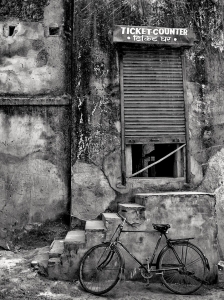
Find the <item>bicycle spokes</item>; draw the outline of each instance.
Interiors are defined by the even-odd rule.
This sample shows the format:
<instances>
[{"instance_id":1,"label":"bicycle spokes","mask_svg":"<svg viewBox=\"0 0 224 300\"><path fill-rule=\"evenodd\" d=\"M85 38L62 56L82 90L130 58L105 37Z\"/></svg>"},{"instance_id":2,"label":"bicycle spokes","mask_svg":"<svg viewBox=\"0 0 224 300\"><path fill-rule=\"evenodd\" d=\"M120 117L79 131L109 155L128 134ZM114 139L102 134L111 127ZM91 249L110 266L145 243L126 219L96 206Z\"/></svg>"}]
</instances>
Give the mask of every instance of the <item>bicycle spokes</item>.
<instances>
[{"instance_id":1,"label":"bicycle spokes","mask_svg":"<svg viewBox=\"0 0 224 300\"><path fill-rule=\"evenodd\" d=\"M173 245L174 249L170 248L166 249L161 257L159 268L164 270L162 275L162 279L165 285L172 291L176 293L183 294L189 294L195 291L200 287L203 282L205 273L205 266L203 258L201 254L194 245L188 243L184 243Z\"/></svg>"}]
</instances>

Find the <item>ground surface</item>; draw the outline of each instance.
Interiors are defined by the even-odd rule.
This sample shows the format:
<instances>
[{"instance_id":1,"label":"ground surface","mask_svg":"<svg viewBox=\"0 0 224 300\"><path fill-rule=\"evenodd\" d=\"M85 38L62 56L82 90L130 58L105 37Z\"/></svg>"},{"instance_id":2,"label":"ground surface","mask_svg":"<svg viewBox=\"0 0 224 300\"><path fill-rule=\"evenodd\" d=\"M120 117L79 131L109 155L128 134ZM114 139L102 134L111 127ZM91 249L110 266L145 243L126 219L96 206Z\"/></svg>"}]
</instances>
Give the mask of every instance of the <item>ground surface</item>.
<instances>
[{"instance_id":1,"label":"ground surface","mask_svg":"<svg viewBox=\"0 0 224 300\"><path fill-rule=\"evenodd\" d=\"M199 300L197 299L213 300L224 299L224 283L207 288L202 288L196 295L186 296L175 295L171 293L164 287L160 284L150 284L148 288L143 282L126 282L122 281L111 291L107 294L100 297L94 296L83 291L80 286L79 282L52 281L45 277L40 275L31 267L31 263L41 248L50 245L54 238L64 238L68 230L67 222L61 219L54 222L48 222L42 226L37 225L26 229L24 234L18 235L13 248L10 249L13 251L0 250L0 299L9 300L70 300L74 299L79 300L93 300L98 299L113 300L117 299L122 300L164 300L168 299L175 300Z\"/></svg>"},{"instance_id":2,"label":"ground surface","mask_svg":"<svg viewBox=\"0 0 224 300\"><path fill-rule=\"evenodd\" d=\"M74 282L52 281L38 274L31 268L30 263L38 252L38 249L32 249L26 250L22 249L13 252L4 250L0 251L0 299L11 300L15 300L19 299L24 300L70 300L74 299L78 300L97 299L105 299L110 300L114 299L141 300L164 300L168 299L175 300L185 300L202 299L211 300L224 299L224 288L221 286L212 286L209 290L203 288L196 295L188 296L183 296L171 294L166 288L159 284L152 284L147 288L143 282L120 282L114 289L104 296L99 297L88 294L82 290L78 282Z\"/></svg>"}]
</instances>

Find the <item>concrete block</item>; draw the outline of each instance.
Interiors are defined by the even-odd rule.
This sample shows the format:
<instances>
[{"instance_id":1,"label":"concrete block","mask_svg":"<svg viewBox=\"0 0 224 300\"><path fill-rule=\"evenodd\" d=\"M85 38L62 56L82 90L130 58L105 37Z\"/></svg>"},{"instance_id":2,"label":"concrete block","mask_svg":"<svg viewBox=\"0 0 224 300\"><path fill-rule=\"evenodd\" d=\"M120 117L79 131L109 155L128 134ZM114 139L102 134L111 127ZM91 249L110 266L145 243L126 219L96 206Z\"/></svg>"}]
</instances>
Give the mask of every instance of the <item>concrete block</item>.
<instances>
[{"instance_id":1,"label":"concrete block","mask_svg":"<svg viewBox=\"0 0 224 300\"><path fill-rule=\"evenodd\" d=\"M103 213L102 216L102 221L104 222L104 226L105 226L107 230L106 233L106 240L110 240L114 233L117 227L121 222L121 218L115 213Z\"/></svg>"},{"instance_id":2,"label":"concrete block","mask_svg":"<svg viewBox=\"0 0 224 300\"><path fill-rule=\"evenodd\" d=\"M60 258L56 257L58 258L50 258L48 262L48 277L51 279L56 279L60 278L61 270L61 262Z\"/></svg>"},{"instance_id":3,"label":"concrete block","mask_svg":"<svg viewBox=\"0 0 224 300\"><path fill-rule=\"evenodd\" d=\"M86 223L85 230L88 231L97 231L106 230L105 226L103 221L99 220L89 220L91 221L86 221Z\"/></svg>"},{"instance_id":4,"label":"concrete block","mask_svg":"<svg viewBox=\"0 0 224 300\"><path fill-rule=\"evenodd\" d=\"M142 224L144 222L145 218L145 207L142 205L134 203L125 203L123 204L119 203L118 206L118 211L122 216L126 217L128 222L133 223L138 223Z\"/></svg>"},{"instance_id":5,"label":"concrete block","mask_svg":"<svg viewBox=\"0 0 224 300\"><path fill-rule=\"evenodd\" d=\"M49 253L49 258L60 257L64 250L64 240L54 240L53 244L52 245L51 249Z\"/></svg>"},{"instance_id":6,"label":"concrete block","mask_svg":"<svg viewBox=\"0 0 224 300\"><path fill-rule=\"evenodd\" d=\"M88 231L90 232L86 232L86 248L89 248L98 244L100 244L105 241L106 237L106 231L92 231L94 232Z\"/></svg>"},{"instance_id":7,"label":"concrete block","mask_svg":"<svg viewBox=\"0 0 224 300\"><path fill-rule=\"evenodd\" d=\"M64 242L64 246L66 251L76 250L80 248L80 247L84 247L86 241L85 240L85 231L83 230L71 230L73 231L69 231L66 236Z\"/></svg>"},{"instance_id":8,"label":"concrete block","mask_svg":"<svg viewBox=\"0 0 224 300\"><path fill-rule=\"evenodd\" d=\"M218 248L217 239L217 233L218 235L216 216L216 208L215 210L216 200L215 195L211 193L195 192L194 191L188 192L181 192L146 193L140 193L135 195L135 202L146 207L145 215L146 219L145 223L146 225L146 230L152 230L152 223L168 224L172 225L169 231L168 237L173 238L180 238L195 237L191 242L200 248L208 259L210 264L211 270L207 279L211 282L215 283L217 276L217 265L218 259L217 246ZM150 236L148 238L148 252L150 252L152 247L155 247Z\"/></svg>"},{"instance_id":9,"label":"concrete block","mask_svg":"<svg viewBox=\"0 0 224 300\"><path fill-rule=\"evenodd\" d=\"M50 258L48 262L48 267L51 266L53 266L57 264L61 263L61 259L58 257L56 258Z\"/></svg>"},{"instance_id":10,"label":"concrete block","mask_svg":"<svg viewBox=\"0 0 224 300\"><path fill-rule=\"evenodd\" d=\"M48 246L40 249L39 250L37 254L34 258L34 259L31 263L31 267L38 270L38 274L39 273L46 276L48 272L47 269L48 269L49 253L50 247Z\"/></svg>"},{"instance_id":11,"label":"concrete block","mask_svg":"<svg viewBox=\"0 0 224 300\"><path fill-rule=\"evenodd\" d=\"M103 221L99 220L92 220L86 222L85 230L86 232L86 247L89 248L93 246L102 243L104 240L105 242L106 234L106 228Z\"/></svg>"}]
</instances>

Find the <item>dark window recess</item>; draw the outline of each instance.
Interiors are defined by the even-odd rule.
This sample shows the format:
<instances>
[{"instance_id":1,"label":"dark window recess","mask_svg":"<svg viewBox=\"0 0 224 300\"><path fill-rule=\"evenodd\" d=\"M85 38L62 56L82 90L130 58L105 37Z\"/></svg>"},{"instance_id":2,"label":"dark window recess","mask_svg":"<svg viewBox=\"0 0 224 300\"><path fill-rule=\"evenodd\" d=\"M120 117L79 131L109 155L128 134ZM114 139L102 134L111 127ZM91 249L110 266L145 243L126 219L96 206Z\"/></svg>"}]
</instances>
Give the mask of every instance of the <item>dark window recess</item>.
<instances>
[{"instance_id":1,"label":"dark window recess","mask_svg":"<svg viewBox=\"0 0 224 300\"><path fill-rule=\"evenodd\" d=\"M49 35L52 36L58 36L59 34L59 27L49 27Z\"/></svg>"},{"instance_id":2,"label":"dark window recess","mask_svg":"<svg viewBox=\"0 0 224 300\"><path fill-rule=\"evenodd\" d=\"M17 26L9 26L9 36L13 36L13 35L15 31L15 27Z\"/></svg>"},{"instance_id":3,"label":"dark window recess","mask_svg":"<svg viewBox=\"0 0 224 300\"><path fill-rule=\"evenodd\" d=\"M154 150L148 153L144 153L143 148L144 150L144 145L140 144L135 144L137 145L132 145L132 172L133 174L138 171L151 164L159 160L167 155L176 149L177 149L178 145L176 144L154 144ZM183 168L183 154L181 153L179 161L178 161L176 153L170 156L164 160L139 174L134 177L171 177L171 178L183 176L183 170L179 171L179 174L177 174L177 168Z\"/></svg>"},{"instance_id":4,"label":"dark window recess","mask_svg":"<svg viewBox=\"0 0 224 300\"><path fill-rule=\"evenodd\" d=\"M142 145L140 144L135 144L137 145L132 145L132 173L135 173L143 168L142 154L143 150ZM141 173L137 175L135 176L137 177L143 177L143 174Z\"/></svg>"}]
</instances>

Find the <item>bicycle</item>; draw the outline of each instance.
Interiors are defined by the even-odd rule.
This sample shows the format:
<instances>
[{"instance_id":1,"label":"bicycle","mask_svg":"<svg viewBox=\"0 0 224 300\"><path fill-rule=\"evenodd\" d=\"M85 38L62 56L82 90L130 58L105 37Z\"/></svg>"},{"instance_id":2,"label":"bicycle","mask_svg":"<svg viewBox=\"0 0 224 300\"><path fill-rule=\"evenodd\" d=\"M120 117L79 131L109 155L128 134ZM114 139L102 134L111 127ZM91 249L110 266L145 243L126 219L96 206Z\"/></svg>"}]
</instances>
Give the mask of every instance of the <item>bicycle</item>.
<instances>
[{"instance_id":1,"label":"bicycle","mask_svg":"<svg viewBox=\"0 0 224 300\"><path fill-rule=\"evenodd\" d=\"M205 280L206 270L210 271L210 268L208 260L200 249L189 241L194 238L176 239L169 239L167 236L170 224L152 224L154 229L160 233L160 235L155 247L152 257L146 259L146 264L141 263L122 243L119 239L124 227L125 223L131 226L140 225L137 223L129 223L125 217L118 213L122 221L117 227L109 242L106 242L92 247L86 252L80 262L79 275L79 280L85 291L95 295L100 295L108 292L117 284L124 270L124 259L118 245L120 246L139 264L142 277L148 280L152 277L154 273L161 275L161 281L171 292L178 294L191 294L197 291L203 284L208 284ZM167 243L160 252L157 257L156 263L153 263L155 256L163 235ZM154 265L155 269L152 268Z\"/></svg>"}]
</instances>

